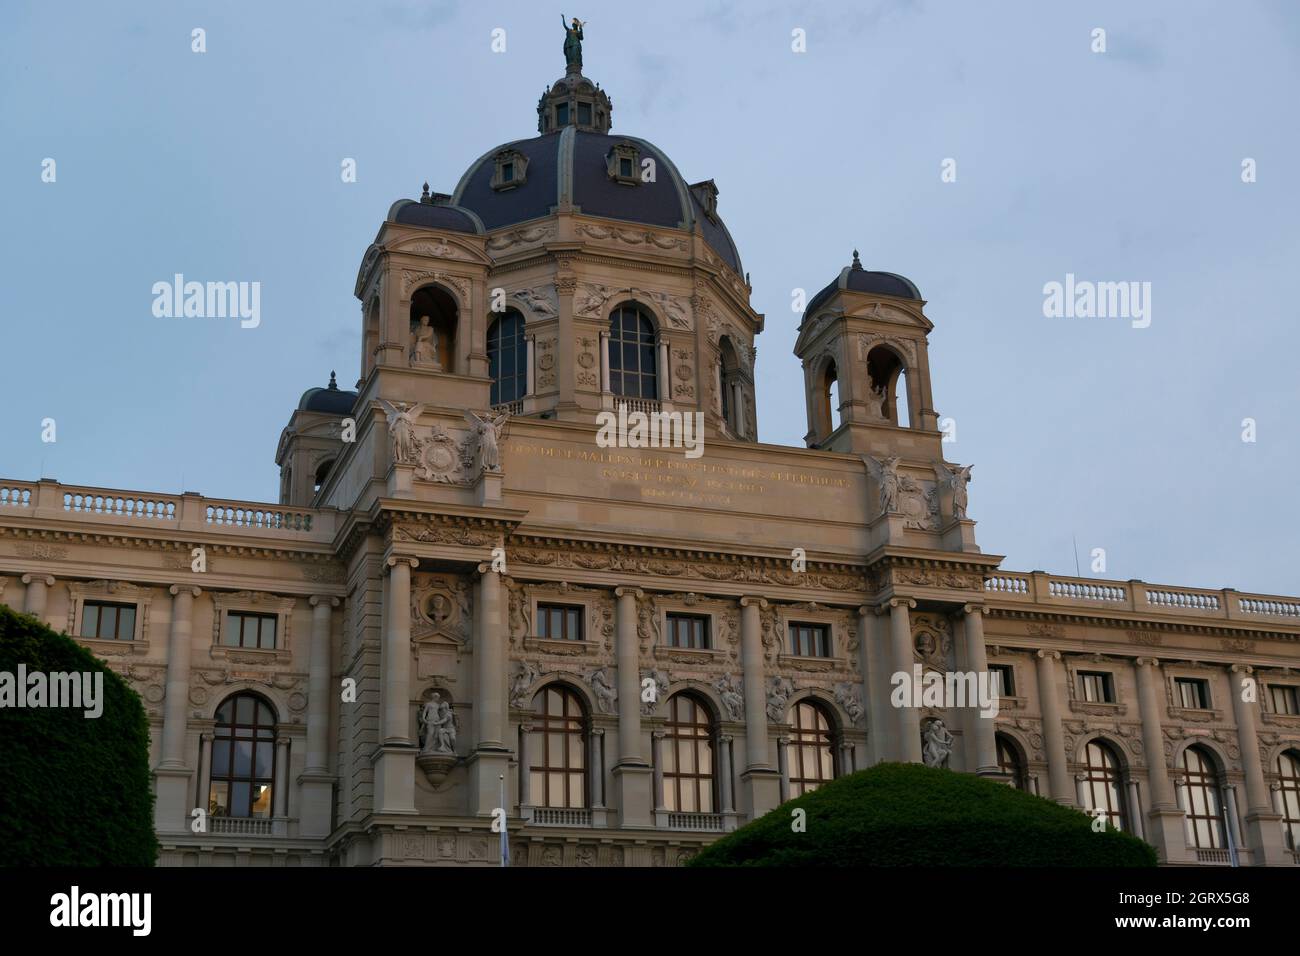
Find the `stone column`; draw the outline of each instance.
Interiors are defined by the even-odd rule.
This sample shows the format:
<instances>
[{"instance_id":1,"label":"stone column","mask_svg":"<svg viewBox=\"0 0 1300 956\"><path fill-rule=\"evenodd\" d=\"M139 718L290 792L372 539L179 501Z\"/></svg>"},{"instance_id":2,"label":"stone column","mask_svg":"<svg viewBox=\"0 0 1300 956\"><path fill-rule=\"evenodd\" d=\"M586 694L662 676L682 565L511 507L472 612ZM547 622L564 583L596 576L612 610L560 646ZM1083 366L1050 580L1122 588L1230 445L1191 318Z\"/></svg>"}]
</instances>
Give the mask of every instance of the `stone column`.
<instances>
[{"instance_id":1,"label":"stone column","mask_svg":"<svg viewBox=\"0 0 1300 956\"><path fill-rule=\"evenodd\" d=\"M410 733L410 688L411 570L419 564L415 557L394 555L387 558L388 585L385 595L385 625L382 648L382 721L381 744L374 757L375 811L379 813L414 813L414 782L416 747Z\"/></svg>"},{"instance_id":2,"label":"stone column","mask_svg":"<svg viewBox=\"0 0 1300 956\"><path fill-rule=\"evenodd\" d=\"M726 814L734 813L734 808L732 804L732 774L730 748L732 737L728 735L721 735L718 739L718 770L720 781L720 812Z\"/></svg>"},{"instance_id":3,"label":"stone column","mask_svg":"<svg viewBox=\"0 0 1300 956\"><path fill-rule=\"evenodd\" d=\"M1257 865L1286 865L1290 860L1284 844L1279 815L1274 812L1270 802L1259 751L1255 701L1261 690L1248 665L1232 665L1229 681L1246 788L1245 838Z\"/></svg>"},{"instance_id":4,"label":"stone column","mask_svg":"<svg viewBox=\"0 0 1300 956\"><path fill-rule=\"evenodd\" d=\"M519 807L531 806L531 761L529 740L532 729L531 723L522 723L519 728L519 751L518 755L519 773Z\"/></svg>"},{"instance_id":5,"label":"stone column","mask_svg":"<svg viewBox=\"0 0 1300 956\"><path fill-rule=\"evenodd\" d=\"M913 673L914 651L909 612L917 603L910 598L892 598L887 603L890 615L890 630L895 672L906 674L910 682ZM922 748L920 736L920 711L919 702L914 701L912 706L897 707L898 744L897 759L903 762L922 763Z\"/></svg>"},{"instance_id":6,"label":"stone column","mask_svg":"<svg viewBox=\"0 0 1300 956\"><path fill-rule=\"evenodd\" d=\"M779 805L779 775L771 767L764 681L764 658L761 612L768 604L760 597L744 597L740 599L741 615L741 648L745 722L745 768L741 775L741 811L754 820Z\"/></svg>"},{"instance_id":7,"label":"stone column","mask_svg":"<svg viewBox=\"0 0 1300 956\"><path fill-rule=\"evenodd\" d=\"M894 723L888 712L890 687L889 680L889 669L886 665L889 655L884 645L884 630L875 608L861 605L858 610L859 663L863 677L864 705L868 719L867 766L889 759L895 743L891 738Z\"/></svg>"},{"instance_id":8,"label":"stone column","mask_svg":"<svg viewBox=\"0 0 1300 956\"><path fill-rule=\"evenodd\" d=\"M647 765L643 752L641 734L638 611L637 601L644 595L638 589L622 587L616 589L616 651L619 734L618 759L612 771L615 790L615 798L622 826L643 828L653 826L652 768Z\"/></svg>"},{"instance_id":9,"label":"stone column","mask_svg":"<svg viewBox=\"0 0 1300 956\"><path fill-rule=\"evenodd\" d=\"M1142 725L1144 755L1147 767L1150 808L1148 812L1147 840L1155 846L1162 863L1182 863L1186 858L1185 815L1174 793L1165 759L1161 712L1157 687L1161 679L1157 659L1140 657L1135 660L1137 675L1139 709Z\"/></svg>"},{"instance_id":10,"label":"stone column","mask_svg":"<svg viewBox=\"0 0 1300 956\"><path fill-rule=\"evenodd\" d=\"M788 749L789 737L779 737L777 742L778 768L780 783L780 802L785 804L790 798L790 781L788 763Z\"/></svg>"},{"instance_id":11,"label":"stone column","mask_svg":"<svg viewBox=\"0 0 1300 956\"><path fill-rule=\"evenodd\" d=\"M610 338L610 331L606 329L600 332L600 373L601 391L605 394L610 393L610 358L609 354Z\"/></svg>"},{"instance_id":12,"label":"stone column","mask_svg":"<svg viewBox=\"0 0 1300 956\"><path fill-rule=\"evenodd\" d=\"M1087 779L1085 775L1080 773L1075 775L1077 799L1077 804L1086 813L1090 813L1094 808L1089 806L1088 791L1086 784Z\"/></svg>"},{"instance_id":13,"label":"stone column","mask_svg":"<svg viewBox=\"0 0 1300 956\"><path fill-rule=\"evenodd\" d=\"M733 381L731 385L732 391L732 405L734 412L735 433L737 438L744 438L747 432L747 425L742 385L737 381Z\"/></svg>"},{"instance_id":14,"label":"stone column","mask_svg":"<svg viewBox=\"0 0 1300 956\"><path fill-rule=\"evenodd\" d=\"M312 596L309 602L313 610L309 664L306 766L298 778L301 798L300 813L300 834L305 837L326 837L330 832L333 777L329 770L330 683L332 638L332 610L340 604L339 598L323 595Z\"/></svg>"},{"instance_id":15,"label":"stone column","mask_svg":"<svg viewBox=\"0 0 1300 956\"><path fill-rule=\"evenodd\" d=\"M503 613L501 576L488 562L478 565L479 582L476 590L474 663L475 675L474 715L476 746L469 759L470 781L470 814L489 817L500 802L499 787L502 776L508 771L510 752L505 743L508 724L508 706L506 652L506 625Z\"/></svg>"},{"instance_id":16,"label":"stone column","mask_svg":"<svg viewBox=\"0 0 1300 956\"><path fill-rule=\"evenodd\" d=\"M200 734L200 745L195 807L203 810L206 814L210 807L210 786L211 752L212 734L204 732ZM187 813L187 828L193 818Z\"/></svg>"},{"instance_id":17,"label":"stone column","mask_svg":"<svg viewBox=\"0 0 1300 956\"><path fill-rule=\"evenodd\" d=\"M997 757L995 716L984 716L977 707L968 709L968 727L973 732L976 758L976 772L982 776L1002 776ZM968 604L964 608L964 632L967 666L979 676L979 681L990 681L983 627L984 605Z\"/></svg>"},{"instance_id":18,"label":"stone column","mask_svg":"<svg viewBox=\"0 0 1300 956\"><path fill-rule=\"evenodd\" d=\"M605 732L603 728L593 728L589 736L590 748L590 771L592 783L592 799L593 809L600 809L605 807L604 752L604 736Z\"/></svg>"},{"instance_id":19,"label":"stone column","mask_svg":"<svg viewBox=\"0 0 1300 956\"><path fill-rule=\"evenodd\" d=\"M715 414L721 416L723 412L722 395L723 384L722 379L721 363L719 360L713 367L715 390L714 410Z\"/></svg>"},{"instance_id":20,"label":"stone column","mask_svg":"<svg viewBox=\"0 0 1300 956\"><path fill-rule=\"evenodd\" d=\"M1145 838L1139 789L1137 781L1130 779L1127 784L1130 822L1133 834L1141 838Z\"/></svg>"},{"instance_id":21,"label":"stone column","mask_svg":"<svg viewBox=\"0 0 1300 956\"><path fill-rule=\"evenodd\" d=\"M669 348L667 340L661 337L658 342L659 370L658 376L659 398L663 401L671 401L672 397L671 390L671 369L669 361Z\"/></svg>"},{"instance_id":22,"label":"stone column","mask_svg":"<svg viewBox=\"0 0 1300 956\"><path fill-rule=\"evenodd\" d=\"M156 786L155 825L159 831L186 831L189 826L189 798L192 771L186 767L184 757L188 723L187 716L192 648L192 621L194 600L200 593L200 588L189 586L173 586L169 589L172 599L166 678L166 688L160 762L155 772Z\"/></svg>"},{"instance_id":23,"label":"stone column","mask_svg":"<svg viewBox=\"0 0 1300 956\"><path fill-rule=\"evenodd\" d=\"M1228 824L1232 845L1239 854L1244 847L1236 796L1236 788L1232 785L1224 785L1223 790L1224 806L1228 820Z\"/></svg>"},{"instance_id":24,"label":"stone column","mask_svg":"<svg viewBox=\"0 0 1300 956\"><path fill-rule=\"evenodd\" d=\"M35 617L44 624L49 624L45 616L48 596L48 589L54 585L55 581L52 575L30 574L22 575L21 581L26 587L24 606L24 612Z\"/></svg>"},{"instance_id":25,"label":"stone column","mask_svg":"<svg viewBox=\"0 0 1300 956\"><path fill-rule=\"evenodd\" d=\"M1076 806L1077 794L1070 788L1067 757L1064 742L1064 733L1057 689L1058 662L1061 654L1054 650L1039 650L1036 654L1037 681L1048 769L1050 797L1063 805Z\"/></svg>"},{"instance_id":26,"label":"stone column","mask_svg":"<svg viewBox=\"0 0 1300 956\"><path fill-rule=\"evenodd\" d=\"M525 337L526 347L526 395L531 396L536 393L535 381L535 335L529 335Z\"/></svg>"},{"instance_id":27,"label":"stone column","mask_svg":"<svg viewBox=\"0 0 1300 956\"><path fill-rule=\"evenodd\" d=\"M273 790L272 813L273 817L288 818L289 740L288 735L279 735L276 740L275 771L273 781Z\"/></svg>"},{"instance_id":28,"label":"stone column","mask_svg":"<svg viewBox=\"0 0 1300 956\"><path fill-rule=\"evenodd\" d=\"M663 764L663 741L666 735L664 731L656 730L652 734L653 760L653 796L655 812L660 813L665 812L664 793Z\"/></svg>"}]
</instances>

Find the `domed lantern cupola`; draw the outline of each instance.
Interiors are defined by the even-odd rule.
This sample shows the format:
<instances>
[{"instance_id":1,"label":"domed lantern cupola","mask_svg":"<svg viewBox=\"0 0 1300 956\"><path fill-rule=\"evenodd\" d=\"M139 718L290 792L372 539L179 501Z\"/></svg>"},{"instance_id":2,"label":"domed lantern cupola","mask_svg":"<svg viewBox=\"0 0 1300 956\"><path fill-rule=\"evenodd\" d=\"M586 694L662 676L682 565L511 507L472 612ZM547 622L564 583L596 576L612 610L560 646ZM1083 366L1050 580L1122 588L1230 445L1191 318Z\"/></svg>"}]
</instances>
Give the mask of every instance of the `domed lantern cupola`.
<instances>
[{"instance_id":1,"label":"domed lantern cupola","mask_svg":"<svg viewBox=\"0 0 1300 956\"><path fill-rule=\"evenodd\" d=\"M538 132L544 134L559 131L570 125L582 130L607 134L612 126L612 101L599 85L582 75L582 22L574 17L571 23L564 23L565 31L564 51L566 60L566 74L543 93L538 104Z\"/></svg>"}]
</instances>

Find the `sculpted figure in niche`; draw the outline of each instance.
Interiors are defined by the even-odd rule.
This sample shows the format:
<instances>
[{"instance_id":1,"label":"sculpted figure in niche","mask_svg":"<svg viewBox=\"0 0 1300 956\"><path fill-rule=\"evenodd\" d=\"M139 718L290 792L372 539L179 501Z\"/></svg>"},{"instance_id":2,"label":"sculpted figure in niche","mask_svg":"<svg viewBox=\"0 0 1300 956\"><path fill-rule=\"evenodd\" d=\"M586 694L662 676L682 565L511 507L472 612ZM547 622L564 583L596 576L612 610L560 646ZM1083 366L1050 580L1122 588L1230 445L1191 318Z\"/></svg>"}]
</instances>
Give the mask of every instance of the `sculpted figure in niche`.
<instances>
[{"instance_id":1,"label":"sculpted figure in niche","mask_svg":"<svg viewBox=\"0 0 1300 956\"><path fill-rule=\"evenodd\" d=\"M881 461L871 456L863 456L879 485L879 504L882 514L893 514L900 513L899 504L899 496L901 481L898 471L900 456L891 456Z\"/></svg>"},{"instance_id":2,"label":"sculpted figure in niche","mask_svg":"<svg viewBox=\"0 0 1300 956\"><path fill-rule=\"evenodd\" d=\"M946 729L942 720L935 717L928 725L923 734L923 761L926 766L938 768L947 767L954 740L953 736Z\"/></svg>"},{"instance_id":3,"label":"sculpted figure in niche","mask_svg":"<svg viewBox=\"0 0 1300 956\"><path fill-rule=\"evenodd\" d=\"M616 693L603 667L592 672L589 682L593 692L596 697L599 709L606 714L614 712Z\"/></svg>"},{"instance_id":4,"label":"sculpted figure in niche","mask_svg":"<svg viewBox=\"0 0 1300 956\"><path fill-rule=\"evenodd\" d=\"M872 416L883 421L888 419L885 407L887 399L884 385L877 386L868 371L868 390L870 397L868 401L868 409Z\"/></svg>"},{"instance_id":5,"label":"sculpted figure in niche","mask_svg":"<svg viewBox=\"0 0 1300 956\"><path fill-rule=\"evenodd\" d=\"M423 403L406 404L401 402L391 403L384 399L378 399L386 413L393 462L400 464L413 464L417 461L420 450L414 431L416 422L423 408Z\"/></svg>"},{"instance_id":6,"label":"sculpted figure in niche","mask_svg":"<svg viewBox=\"0 0 1300 956\"><path fill-rule=\"evenodd\" d=\"M434 692L426 703L422 706L419 717L419 723L421 731L421 753L454 753L456 734L453 715L449 703L443 700L438 692Z\"/></svg>"},{"instance_id":7,"label":"sculpted figure in niche","mask_svg":"<svg viewBox=\"0 0 1300 956\"><path fill-rule=\"evenodd\" d=\"M499 449L499 441L503 429L510 416L508 412L503 412L495 417L490 414L482 418L473 412L466 409L465 417L474 426L480 462L483 471L496 472L501 471Z\"/></svg>"},{"instance_id":8,"label":"sculpted figure in niche","mask_svg":"<svg viewBox=\"0 0 1300 956\"><path fill-rule=\"evenodd\" d=\"M429 367L437 371L442 371L442 367L437 354L437 347L434 330L429 316L425 315L419 319L419 324L413 332L413 343L411 357L411 365Z\"/></svg>"},{"instance_id":9,"label":"sculpted figure in niche","mask_svg":"<svg viewBox=\"0 0 1300 956\"><path fill-rule=\"evenodd\" d=\"M937 466L952 490L953 502L953 517L959 519L966 519L968 496L967 485L971 478L971 473L973 466L955 466L950 470L946 464L939 462Z\"/></svg>"}]
</instances>

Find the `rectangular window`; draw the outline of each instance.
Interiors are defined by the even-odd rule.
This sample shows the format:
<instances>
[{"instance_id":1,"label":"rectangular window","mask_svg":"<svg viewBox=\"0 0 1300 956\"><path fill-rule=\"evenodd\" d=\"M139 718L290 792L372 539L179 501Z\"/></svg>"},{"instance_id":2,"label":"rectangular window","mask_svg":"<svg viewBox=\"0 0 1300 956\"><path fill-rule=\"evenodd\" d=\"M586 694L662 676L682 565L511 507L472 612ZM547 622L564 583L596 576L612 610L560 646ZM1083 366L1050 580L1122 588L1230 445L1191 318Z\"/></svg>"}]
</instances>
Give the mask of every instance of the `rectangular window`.
<instances>
[{"instance_id":1,"label":"rectangular window","mask_svg":"<svg viewBox=\"0 0 1300 956\"><path fill-rule=\"evenodd\" d=\"M631 159L625 158L619 159L619 175L624 178L633 178L633 164Z\"/></svg>"},{"instance_id":2,"label":"rectangular window","mask_svg":"<svg viewBox=\"0 0 1300 956\"><path fill-rule=\"evenodd\" d=\"M556 106L556 122L557 126L563 126L568 124L569 109L568 104L562 103Z\"/></svg>"},{"instance_id":3,"label":"rectangular window","mask_svg":"<svg viewBox=\"0 0 1300 956\"><path fill-rule=\"evenodd\" d=\"M1009 665L990 665L989 670L993 692L999 697L1015 695L1015 690L1013 676L1013 668Z\"/></svg>"},{"instance_id":4,"label":"rectangular window","mask_svg":"<svg viewBox=\"0 0 1300 956\"><path fill-rule=\"evenodd\" d=\"M582 125L591 125L591 104L579 102L578 107L578 122Z\"/></svg>"},{"instance_id":5,"label":"rectangular window","mask_svg":"<svg viewBox=\"0 0 1300 956\"><path fill-rule=\"evenodd\" d=\"M232 611L227 613L224 642L226 646L253 649L274 650L276 646L277 615L271 615Z\"/></svg>"},{"instance_id":6,"label":"rectangular window","mask_svg":"<svg viewBox=\"0 0 1300 956\"><path fill-rule=\"evenodd\" d=\"M1209 692L1207 680L1178 678L1175 681L1175 688L1179 706L1190 709L1209 709Z\"/></svg>"},{"instance_id":7,"label":"rectangular window","mask_svg":"<svg viewBox=\"0 0 1300 956\"><path fill-rule=\"evenodd\" d=\"M1115 703L1112 675L1106 672L1080 672L1080 678L1084 701L1091 703Z\"/></svg>"},{"instance_id":8,"label":"rectangular window","mask_svg":"<svg viewBox=\"0 0 1300 956\"><path fill-rule=\"evenodd\" d=\"M1287 715L1295 715L1300 714L1300 709L1298 697L1300 697L1295 686L1280 685L1273 685L1270 687L1273 711L1278 714Z\"/></svg>"},{"instance_id":9,"label":"rectangular window","mask_svg":"<svg viewBox=\"0 0 1300 956\"><path fill-rule=\"evenodd\" d=\"M693 649L706 649L710 648L709 619L704 616L677 614L667 614L669 646Z\"/></svg>"},{"instance_id":10,"label":"rectangular window","mask_svg":"<svg viewBox=\"0 0 1300 956\"><path fill-rule=\"evenodd\" d=\"M514 165L511 161L502 165L501 176L502 182L511 182L514 178Z\"/></svg>"},{"instance_id":11,"label":"rectangular window","mask_svg":"<svg viewBox=\"0 0 1300 956\"><path fill-rule=\"evenodd\" d=\"M824 657L830 657L831 653L829 627L822 624L812 624L790 623L790 633L792 653L797 656Z\"/></svg>"},{"instance_id":12,"label":"rectangular window","mask_svg":"<svg viewBox=\"0 0 1300 956\"><path fill-rule=\"evenodd\" d=\"M89 601L84 601L82 611L80 637L103 640L135 640L136 605Z\"/></svg>"},{"instance_id":13,"label":"rectangular window","mask_svg":"<svg viewBox=\"0 0 1300 956\"><path fill-rule=\"evenodd\" d=\"M579 641L583 640L583 607L577 606L539 604L537 614L537 635L542 638L553 640L570 640Z\"/></svg>"}]
</instances>

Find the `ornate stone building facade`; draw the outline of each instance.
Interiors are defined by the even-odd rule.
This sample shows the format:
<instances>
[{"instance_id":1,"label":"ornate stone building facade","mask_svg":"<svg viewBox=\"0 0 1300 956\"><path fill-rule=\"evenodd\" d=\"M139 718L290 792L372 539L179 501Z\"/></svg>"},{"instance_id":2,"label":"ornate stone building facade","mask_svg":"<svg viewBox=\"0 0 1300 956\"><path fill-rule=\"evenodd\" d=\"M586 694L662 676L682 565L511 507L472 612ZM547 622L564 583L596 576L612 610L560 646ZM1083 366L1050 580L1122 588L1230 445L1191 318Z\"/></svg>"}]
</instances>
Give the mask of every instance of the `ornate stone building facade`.
<instances>
[{"instance_id":1,"label":"ornate stone building facade","mask_svg":"<svg viewBox=\"0 0 1300 956\"><path fill-rule=\"evenodd\" d=\"M540 98L537 135L484 153L452 192L394 203L359 266L361 372L355 393L331 385L307 391L280 438L281 502L262 504L22 481L0 481L0 599L76 636L140 691L151 721L162 863L173 865L498 865L495 810L504 809L513 866L679 865L718 835L831 778L887 759L947 764L1093 811L1150 840L1169 863L1295 865L1300 817L1300 599L1007 571L977 546L966 500L970 469L946 462L931 393L926 305L910 280L850 264L808 304L794 349L803 362L809 429L803 449L758 442L754 341L764 328L711 181L689 184L653 143L611 133L612 101L580 72L580 43L567 73ZM892 706L892 674L995 673L1003 691L997 717L981 717L976 706ZM598 441L604 412L700 416L705 452L693 458L680 447L608 447Z\"/></svg>"}]
</instances>

